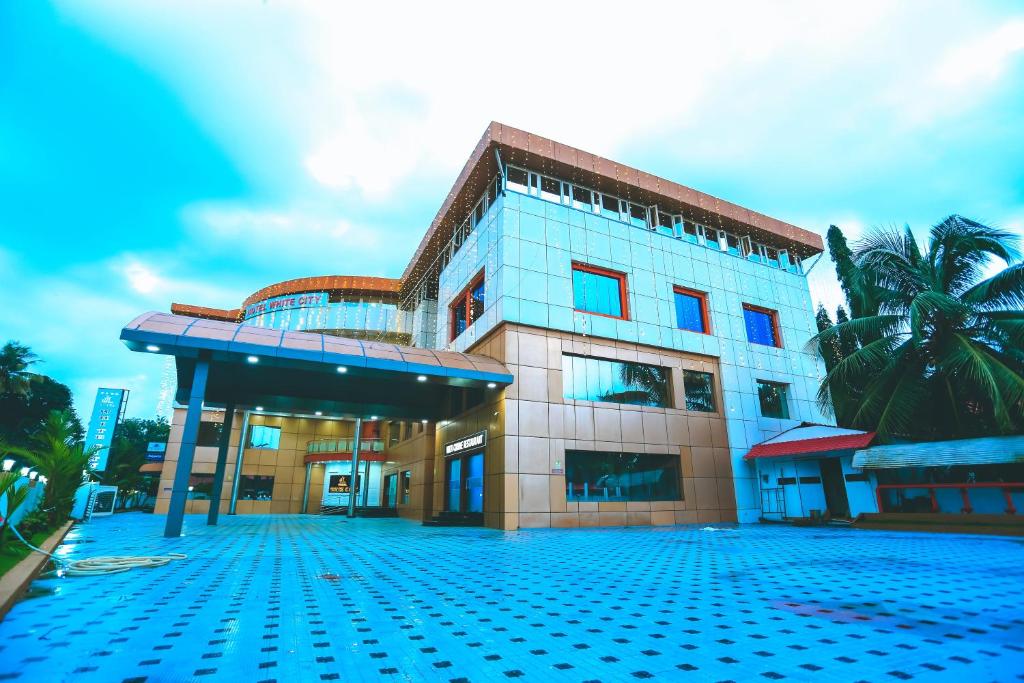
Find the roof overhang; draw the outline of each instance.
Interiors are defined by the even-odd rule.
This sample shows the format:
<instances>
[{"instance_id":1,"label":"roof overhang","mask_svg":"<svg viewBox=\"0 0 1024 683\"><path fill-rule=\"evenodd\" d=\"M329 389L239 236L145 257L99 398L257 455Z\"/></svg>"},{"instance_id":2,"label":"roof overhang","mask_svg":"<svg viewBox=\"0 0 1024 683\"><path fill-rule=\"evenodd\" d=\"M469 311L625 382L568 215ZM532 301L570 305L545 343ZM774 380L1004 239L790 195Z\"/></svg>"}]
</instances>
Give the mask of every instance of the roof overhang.
<instances>
[{"instance_id":1,"label":"roof overhang","mask_svg":"<svg viewBox=\"0 0 1024 683\"><path fill-rule=\"evenodd\" d=\"M875 437L875 432L870 432L820 425L805 424L782 433L755 446L744 456L745 460L782 457L803 458L837 457L846 454L852 454L856 449L867 447Z\"/></svg>"},{"instance_id":2,"label":"roof overhang","mask_svg":"<svg viewBox=\"0 0 1024 683\"><path fill-rule=\"evenodd\" d=\"M460 394L472 390L496 390L511 384L514 378L505 366L489 357L424 349L310 333L280 331L227 322L150 312L129 323L119 336L132 351L175 356L179 402L185 402L191 389L195 364L201 359L210 363L204 402L208 407L221 407L231 403L242 409L260 407L267 412L346 417L377 415L383 418L440 420L450 417L451 407L461 405Z\"/></svg>"},{"instance_id":3,"label":"roof overhang","mask_svg":"<svg viewBox=\"0 0 1024 683\"><path fill-rule=\"evenodd\" d=\"M855 454L853 464L856 468L880 469L914 467L943 467L961 465L1024 464L1024 435L966 439L936 442L925 442L879 446L858 450Z\"/></svg>"}]
</instances>

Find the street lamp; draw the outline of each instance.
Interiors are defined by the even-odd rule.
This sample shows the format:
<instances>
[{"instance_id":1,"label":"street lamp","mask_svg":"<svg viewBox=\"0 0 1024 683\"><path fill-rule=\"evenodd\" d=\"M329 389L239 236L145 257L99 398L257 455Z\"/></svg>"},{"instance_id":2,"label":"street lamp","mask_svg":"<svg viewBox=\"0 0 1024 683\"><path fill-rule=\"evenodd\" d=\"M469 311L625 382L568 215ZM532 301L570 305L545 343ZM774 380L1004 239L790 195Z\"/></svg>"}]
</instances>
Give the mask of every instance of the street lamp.
<instances>
[{"instance_id":1,"label":"street lamp","mask_svg":"<svg viewBox=\"0 0 1024 683\"><path fill-rule=\"evenodd\" d=\"M30 469L29 467L22 467L20 471L21 476L28 476Z\"/></svg>"},{"instance_id":2,"label":"street lamp","mask_svg":"<svg viewBox=\"0 0 1024 683\"><path fill-rule=\"evenodd\" d=\"M7 458L3 460L2 467L2 471L7 472L11 471L14 468L15 460L11 458Z\"/></svg>"},{"instance_id":3,"label":"street lamp","mask_svg":"<svg viewBox=\"0 0 1024 683\"><path fill-rule=\"evenodd\" d=\"M29 474L29 479L34 481L38 476L38 472L37 472L33 470Z\"/></svg>"}]
</instances>

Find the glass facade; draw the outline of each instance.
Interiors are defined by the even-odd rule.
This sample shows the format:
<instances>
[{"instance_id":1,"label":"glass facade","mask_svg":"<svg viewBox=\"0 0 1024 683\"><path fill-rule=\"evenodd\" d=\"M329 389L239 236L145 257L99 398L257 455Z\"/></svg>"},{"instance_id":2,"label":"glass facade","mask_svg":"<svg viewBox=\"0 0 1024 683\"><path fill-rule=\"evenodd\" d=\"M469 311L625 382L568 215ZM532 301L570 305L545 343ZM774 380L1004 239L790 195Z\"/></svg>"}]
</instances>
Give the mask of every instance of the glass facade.
<instances>
[{"instance_id":1,"label":"glass facade","mask_svg":"<svg viewBox=\"0 0 1024 683\"><path fill-rule=\"evenodd\" d=\"M272 497L274 482L274 476L248 475L242 475L239 480L238 493L238 500L247 500L270 501Z\"/></svg>"},{"instance_id":2,"label":"glass facade","mask_svg":"<svg viewBox=\"0 0 1024 683\"><path fill-rule=\"evenodd\" d=\"M598 401L660 407L670 407L668 373L666 368L637 363L616 361L566 354L563 358L563 398L575 400Z\"/></svg>"},{"instance_id":3,"label":"glass facade","mask_svg":"<svg viewBox=\"0 0 1024 683\"><path fill-rule=\"evenodd\" d=\"M250 427L248 448L275 450L279 449L281 428L277 427L273 427L262 425L253 425Z\"/></svg>"},{"instance_id":4,"label":"glass facade","mask_svg":"<svg viewBox=\"0 0 1024 683\"><path fill-rule=\"evenodd\" d=\"M757 386L761 415L771 418L789 419L787 385L779 383L758 380Z\"/></svg>"},{"instance_id":5,"label":"glass facade","mask_svg":"<svg viewBox=\"0 0 1024 683\"><path fill-rule=\"evenodd\" d=\"M679 455L666 454L628 453L566 450L566 493L568 501L654 501L681 500L679 481Z\"/></svg>"},{"instance_id":6,"label":"glass facade","mask_svg":"<svg viewBox=\"0 0 1024 683\"><path fill-rule=\"evenodd\" d=\"M748 341L752 343L778 347L782 345L778 337L775 311L759 308L744 304L743 309L745 327Z\"/></svg>"},{"instance_id":7,"label":"glass facade","mask_svg":"<svg viewBox=\"0 0 1024 683\"><path fill-rule=\"evenodd\" d=\"M581 264L572 264L574 308L578 311L593 313L619 318L627 318L624 311L625 295L625 275Z\"/></svg>"},{"instance_id":8,"label":"glass facade","mask_svg":"<svg viewBox=\"0 0 1024 683\"><path fill-rule=\"evenodd\" d=\"M343 336L369 337L374 338L393 336L399 344L407 337L411 338L411 312L400 311L396 303L385 302L379 299L354 298L348 300L334 301L312 306L266 310L244 318L242 322L252 326L293 331L314 331L330 333L348 333ZM257 305L249 307L258 310Z\"/></svg>"},{"instance_id":9,"label":"glass facade","mask_svg":"<svg viewBox=\"0 0 1024 683\"><path fill-rule=\"evenodd\" d=\"M715 412L714 383L714 376L710 373L687 370L683 370L683 380L686 409L691 411L708 412Z\"/></svg>"},{"instance_id":10,"label":"glass facade","mask_svg":"<svg viewBox=\"0 0 1024 683\"><path fill-rule=\"evenodd\" d=\"M707 333L708 329L706 317L706 299L705 294L676 287L674 291L674 300L676 312L677 328L702 333Z\"/></svg>"}]
</instances>

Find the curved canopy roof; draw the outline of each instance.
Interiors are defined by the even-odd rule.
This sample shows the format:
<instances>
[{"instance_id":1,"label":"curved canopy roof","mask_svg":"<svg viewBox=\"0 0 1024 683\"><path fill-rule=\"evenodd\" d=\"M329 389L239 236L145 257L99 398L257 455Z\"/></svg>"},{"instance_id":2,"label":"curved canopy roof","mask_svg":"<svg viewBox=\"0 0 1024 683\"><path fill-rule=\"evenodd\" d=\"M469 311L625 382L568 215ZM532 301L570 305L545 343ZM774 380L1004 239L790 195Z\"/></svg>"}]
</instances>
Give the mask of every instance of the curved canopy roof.
<instances>
[{"instance_id":1,"label":"curved canopy roof","mask_svg":"<svg viewBox=\"0 0 1024 683\"><path fill-rule=\"evenodd\" d=\"M246 325L150 311L124 326L120 337L131 350L176 356L178 375L178 400L183 402L191 385L192 371L198 358L211 362L206 395L208 405L262 406L269 412L323 412L327 415L344 416L375 414L384 417L443 419L461 405L462 391L498 389L512 383L513 376L504 365L489 357L358 340L315 333L282 331Z\"/></svg>"}]
</instances>

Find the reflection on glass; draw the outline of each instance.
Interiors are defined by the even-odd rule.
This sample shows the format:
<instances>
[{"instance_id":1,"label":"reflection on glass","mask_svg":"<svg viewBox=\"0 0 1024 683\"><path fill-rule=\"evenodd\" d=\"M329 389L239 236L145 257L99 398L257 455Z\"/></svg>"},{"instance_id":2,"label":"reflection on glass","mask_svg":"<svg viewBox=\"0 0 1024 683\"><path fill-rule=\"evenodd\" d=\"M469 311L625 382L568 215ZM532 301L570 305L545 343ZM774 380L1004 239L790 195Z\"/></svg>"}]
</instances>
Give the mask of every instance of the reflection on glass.
<instances>
[{"instance_id":1,"label":"reflection on glass","mask_svg":"<svg viewBox=\"0 0 1024 683\"><path fill-rule=\"evenodd\" d=\"M250 428L250 435L248 448L257 449L262 449L277 450L279 447L281 429L278 427L273 427L262 425L252 425Z\"/></svg>"},{"instance_id":2,"label":"reflection on glass","mask_svg":"<svg viewBox=\"0 0 1024 683\"><path fill-rule=\"evenodd\" d=\"M189 488L187 496L187 500L209 500L212 494L213 478L213 474L202 474L192 473L189 479Z\"/></svg>"},{"instance_id":3,"label":"reflection on glass","mask_svg":"<svg viewBox=\"0 0 1024 683\"><path fill-rule=\"evenodd\" d=\"M447 461L448 477L448 510L452 512L458 512L462 510L461 490L462 474L461 476L462 462L461 458L452 458Z\"/></svg>"},{"instance_id":4,"label":"reflection on glass","mask_svg":"<svg viewBox=\"0 0 1024 683\"><path fill-rule=\"evenodd\" d=\"M467 507L467 511L479 513L483 511L484 458L482 453L477 453L466 458L468 468L466 482L466 488L468 496Z\"/></svg>"},{"instance_id":5,"label":"reflection on glass","mask_svg":"<svg viewBox=\"0 0 1024 683\"><path fill-rule=\"evenodd\" d=\"M703 333L707 332L704 316L704 306L701 297L697 294L676 290L674 294L677 322L677 327L686 330Z\"/></svg>"},{"instance_id":6,"label":"reflection on glass","mask_svg":"<svg viewBox=\"0 0 1024 683\"><path fill-rule=\"evenodd\" d=\"M680 500L678 455L580 451L566 450L566 498L571 501L641 501Z\"/></svg>"},{"instance_id":7,"label":"reflection on glass","mask_svg":"<svg viewBox=\"0 0 1024 683\"><path fill-rule=\"evenodd\" d=\"M616 361L565 354L563 358L563 394L566 399L609 402L664 407L668 407L668 372L665 368L637 363Z\"/></svg>"},{"instance_id":8,"label":"reflection on glass","mask_svg":"<svg viewBox=\"0 0 1024 683\"><path fill-rule=\"evenodd\" d=\"M252 500L269 501L272 499L272 495L274 480L274 476L246 475L242 475L239 481L238 492L238 500Z\"/></svg>"},{"instance_id":9,"label":"reflection on glass","mask_svg":"<svg viewBox=\"0 0 1024 683\"><path fill-rule=\"evenodd\" d=\"M623 317L622 296L622 282L621 278L573 266L573 284L574 308L579 311L595 313L616 317Z\"/></svg>"},{"instance_id":10,"label":"reflection on glass","mask_svg":"<svg viewBox=\"0 0 1024 683\"><path fill-rule=\"evenodd\" d=\"M713 375L709 373L687 370L683 370L683 379L686 409L691 411L710 412L715 412Z\"/></svg>"},{"instance_id":11,"label":"reflection on glass","mask_svg":"<svg viewBox=\"0 0 1024 683\"><path fill-rule=\"evenodd\" d=\"M777 338L773 312L744 305L743 309L745 326L748 340L751 343L773 346L779 346Z\"/></svg>"},{"instance_id":12,"label":"reflection on glass","mask_svg":"<svg viewBox=\"0 0 1024 683\"><path fill-rule=\"evenodd\" d=\"M763 381L758 380L757 384L759 401L762 416L771 418L788 419L789 417L787 395L787 385L778 383Z\"/></svg>"}]
</instances>

